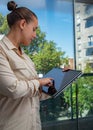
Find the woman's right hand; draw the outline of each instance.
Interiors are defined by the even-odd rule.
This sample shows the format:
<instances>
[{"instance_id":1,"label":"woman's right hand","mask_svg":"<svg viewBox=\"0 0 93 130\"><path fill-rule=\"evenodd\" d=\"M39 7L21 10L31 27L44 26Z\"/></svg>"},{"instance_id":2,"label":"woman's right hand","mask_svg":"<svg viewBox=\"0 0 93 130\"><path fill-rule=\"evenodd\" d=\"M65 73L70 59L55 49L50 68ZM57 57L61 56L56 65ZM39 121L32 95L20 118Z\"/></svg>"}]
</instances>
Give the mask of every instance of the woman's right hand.
<instances>
[{"instance_id":1,"label":"woman's right hand","mask_svg":"<svg viewBox=\"0 0 93 130\"><path fill-rule=\"evenodd\" d=\"M52 83L53 78L42 78L37 80L39 81L41 87L44 86L49 86L49 87L53 85L53 81Z\"/></svg>"}]
</instances>

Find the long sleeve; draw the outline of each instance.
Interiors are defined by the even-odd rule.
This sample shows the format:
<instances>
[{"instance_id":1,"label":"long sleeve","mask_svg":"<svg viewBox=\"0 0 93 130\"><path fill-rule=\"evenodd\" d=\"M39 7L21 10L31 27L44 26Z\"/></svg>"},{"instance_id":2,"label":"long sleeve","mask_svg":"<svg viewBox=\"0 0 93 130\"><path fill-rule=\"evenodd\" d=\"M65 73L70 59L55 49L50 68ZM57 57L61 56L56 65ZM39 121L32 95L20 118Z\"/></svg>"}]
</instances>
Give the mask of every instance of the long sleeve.
<instances>
[{"instance_id":1,"label":"long sleeve","mask_svg":"<svg viewBox=\"0 0 93 130\"><path fill-rule=\"evenodd\" d=\"M7 58L6 58L5 54L1 51L0 52L0 93L4 95L14 99L19 98L25 96L32 96L36 93L38 92L39 85L39 81L35 79L33 80L24 80L26 79L22 80L18 79L11 68Z\"/></svg>"},{"instance_id":2,"label":"long sleeve","mask_svg":"<svg viewBox=\"0 0 93 130\"><path fill-rule=\"evenodd\" d=\"M0 42L0 130L23 130L32 129L39 130L41 129L41 125L39 112L40 108L40 101L39 96L40 98L39 88L40 84L38 80L38 77L37 72L35 69L35 67L33 61L27 56L21 48L22 54L20 54L17 52L18 50L9 39L5 36Z\"/></svg>"}]
</instances>

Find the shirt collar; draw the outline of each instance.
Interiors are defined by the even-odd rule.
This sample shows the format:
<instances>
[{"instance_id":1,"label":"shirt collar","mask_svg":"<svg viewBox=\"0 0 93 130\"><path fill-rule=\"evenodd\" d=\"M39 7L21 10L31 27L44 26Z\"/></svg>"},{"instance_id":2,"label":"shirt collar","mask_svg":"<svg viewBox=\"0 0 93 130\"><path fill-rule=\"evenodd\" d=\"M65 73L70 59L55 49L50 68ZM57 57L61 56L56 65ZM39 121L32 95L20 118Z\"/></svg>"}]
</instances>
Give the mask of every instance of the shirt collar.
<instances>
[{"instance_id":1,"label":"shirt collar","mask_svg":"<svg viewBox=\"0 0 93 130\"><path fill-rule=\"evenodd\" d=\"M5 36L4 36L2 40L7 47L8 49L12 50L13 49L17 49L9 39Z\"/></svg>"},{"instance_id":2,"label":"shirt collar","mask_svg":"<svg viewBox=\"0 0 93 130\"><path fill-rule=\"evenodd\" d=\"M8 38L7 36L4 36L2 39L3 42L9 50L13 50L17 51L18 49L18 47L17 49L15 45L13 45L13 44ZM22 54L24 54L24 50L20 47L20 48L22 52Z\"/></svg>"}]
</instances>

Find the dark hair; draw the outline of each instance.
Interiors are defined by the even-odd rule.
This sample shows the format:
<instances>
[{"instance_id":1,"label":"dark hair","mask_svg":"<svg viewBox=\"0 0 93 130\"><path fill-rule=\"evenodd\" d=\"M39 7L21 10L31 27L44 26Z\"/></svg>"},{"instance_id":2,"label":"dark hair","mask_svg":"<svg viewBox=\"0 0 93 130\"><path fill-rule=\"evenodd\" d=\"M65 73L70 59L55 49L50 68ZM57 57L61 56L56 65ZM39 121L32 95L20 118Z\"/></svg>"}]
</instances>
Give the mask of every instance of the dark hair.
<instances>
[{"instance_id":1,"label":"dark hair","mask_svg":"<svg viewBox=\"0 0 93 130\"><path fill-rule=\"evenodd\" d=\"M22 19L25 19L28 24L29 22L33 21L34 17L37 19L37 17L35 13L29 9L25 7L18 7L17 9L17 5L14 1L10 1L7 3L7 7L9 11L10 11L12 12L7 15L7 21L10 28L11 28L12 24L13 25L18 21Z\"/></svg>"}]
</instances>

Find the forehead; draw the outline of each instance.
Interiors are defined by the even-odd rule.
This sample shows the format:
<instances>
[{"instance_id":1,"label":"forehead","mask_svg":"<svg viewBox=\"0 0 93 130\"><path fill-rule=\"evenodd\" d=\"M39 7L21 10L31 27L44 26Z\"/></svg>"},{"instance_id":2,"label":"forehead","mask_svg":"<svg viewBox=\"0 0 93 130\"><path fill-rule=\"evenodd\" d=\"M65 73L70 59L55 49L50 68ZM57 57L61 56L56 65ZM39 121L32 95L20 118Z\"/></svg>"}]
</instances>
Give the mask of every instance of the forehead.
<instances>
[{"instance_id":1,"label":"forehead","mask_svg":"<svg viewBox=\"0 0 93 130\"><path fill-rule=\"evenodd\" d=\"M36 25L38 25L38 19L37 18L33 18L33 23Z\"/></svg>"},{"instance_id":2,"label":"forehead","mask_svg":"<svg viewBox=\"0 0 93 130\"><path fill-rule=\"evenodd\" d=\"M38 19L34 18L33 21L32 21L29 23L33 25L32 26L37 28L38 26Z\"/></svg>"}]
</instances>

